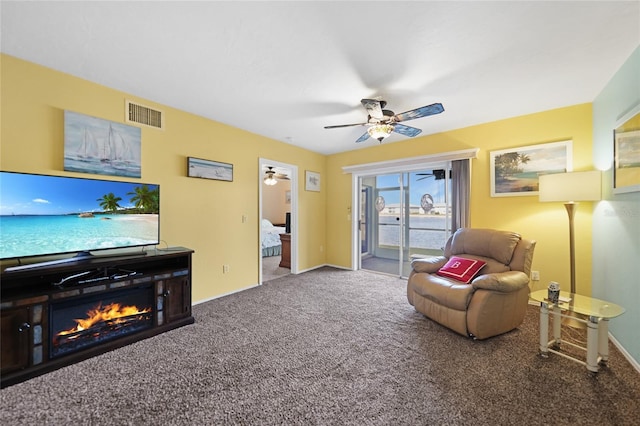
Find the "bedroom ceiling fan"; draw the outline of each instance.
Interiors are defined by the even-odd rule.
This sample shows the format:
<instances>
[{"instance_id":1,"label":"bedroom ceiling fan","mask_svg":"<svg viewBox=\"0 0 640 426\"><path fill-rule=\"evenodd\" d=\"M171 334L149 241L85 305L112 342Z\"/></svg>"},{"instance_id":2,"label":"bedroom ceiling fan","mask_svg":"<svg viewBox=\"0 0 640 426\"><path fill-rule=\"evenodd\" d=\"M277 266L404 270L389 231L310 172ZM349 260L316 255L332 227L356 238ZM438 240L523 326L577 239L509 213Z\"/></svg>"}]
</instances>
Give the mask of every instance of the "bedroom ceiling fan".
<instances>
[{"instance_id":1,"label":"bedroom ceiling fan","mask_svg":"<svg viewBox=\"0 0 640 426\"><path fill-rule=\"evenodd\" d=\"M444 109L441 103L436 103L397 114L390 110L384 109L387 103L386 101L378 99L362 99L361 102L368 113L367 122L351 124L326 126L325 129L338 128L356 126L370 126L367 130L361 137L356 140L356 143L364 142L370 137L377 139L380 143L393 132L407 136L414 137L421 133L421 129L400 124L400 122L411 120L441 113Z\"/></svg>"},{"instance_id":2,"label":"bedroom ceiling fan","mask_svg":"<svg viewBox=\"0 0 640 426\"><path fill-rule=\"evenodd\" d=\"M275 168L272 166L266 166L267 170L265 171L264 184L271 186L277 184L278 180L291 180L286 174L276 172Z\"/></svg>"}]
</instances>

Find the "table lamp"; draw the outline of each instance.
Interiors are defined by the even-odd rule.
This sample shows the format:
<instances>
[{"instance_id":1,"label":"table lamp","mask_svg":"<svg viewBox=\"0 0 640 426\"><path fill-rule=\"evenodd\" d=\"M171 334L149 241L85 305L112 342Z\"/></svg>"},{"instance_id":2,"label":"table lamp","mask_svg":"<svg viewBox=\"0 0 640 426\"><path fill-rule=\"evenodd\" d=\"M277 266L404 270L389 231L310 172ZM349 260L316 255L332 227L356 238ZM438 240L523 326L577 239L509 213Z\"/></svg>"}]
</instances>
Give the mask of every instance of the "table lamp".
<instances>
[{"instance_id":1,"label":"table lamp","mask_svg":"<svg viewBox=\"0 0 640 426\"><path fill-rule=\"evenodd\" d=\"M576 209L580 201L596 201L601 199L601 171L585 171L583 172L553 173L539 176L539 201L544 202L564 202L565 207L568 214L569 220L570 256L570 266L571 294L576 293L575 270L575 251L574 220Z\"/></svg>"}]
</instances>

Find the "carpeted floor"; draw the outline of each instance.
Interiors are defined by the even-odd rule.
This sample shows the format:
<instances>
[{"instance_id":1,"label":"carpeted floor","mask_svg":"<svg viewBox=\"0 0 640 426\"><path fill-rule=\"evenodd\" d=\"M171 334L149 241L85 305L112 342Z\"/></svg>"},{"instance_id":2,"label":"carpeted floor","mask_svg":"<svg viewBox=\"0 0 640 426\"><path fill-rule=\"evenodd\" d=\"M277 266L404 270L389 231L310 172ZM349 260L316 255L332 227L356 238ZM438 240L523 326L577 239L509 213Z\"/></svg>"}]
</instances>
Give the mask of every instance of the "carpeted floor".
<instances>
[{"instance_id":1,"label":"carpeted floor","mask_svg":"<svg viewBox=\"0 0 640 426\"><path fill-rule=\"evenodd\" d=\"M263 283L290 274L291 270L288 268L280 267L279 264L281 260L281 256L279 254L278 256L262 257L262 279Z\"/></svg>"},{"instance_id":2,"label":"carpeted floor","mask_svg":"<svg viewBox=\"0 0 640 426\"><path fill-rule=\"evenodd\" d=\"M175 425L273 424L336 425L633 425L640 419L640 376L611 344L610 364L593 378L583 366L555 355L543 360L537 355L538 309L530 305L524 324L513 332L483 341L474 341L447 330L419 314L406 302L406 281L378 274L324 268L310 272L279 278L252 289L194 306L195 324L177 329L10 387L0 391L0 422L4 425L127 425L150 424Z\"/></svg>"}]
</instances>

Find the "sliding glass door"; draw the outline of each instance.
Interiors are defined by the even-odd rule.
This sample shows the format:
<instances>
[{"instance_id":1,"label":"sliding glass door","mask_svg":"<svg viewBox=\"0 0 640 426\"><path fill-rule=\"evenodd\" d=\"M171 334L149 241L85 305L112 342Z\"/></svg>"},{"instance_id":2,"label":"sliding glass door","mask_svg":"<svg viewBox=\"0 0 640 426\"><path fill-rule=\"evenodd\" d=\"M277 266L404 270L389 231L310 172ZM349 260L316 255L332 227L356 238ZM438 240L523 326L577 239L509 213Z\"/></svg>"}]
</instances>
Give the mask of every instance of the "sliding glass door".
<instances>
[{"instance_id":1,"label":"sliding glass door","mask_svg":"<svg viewBox=\"0 0 640 426\"><path fill-rule=\"evenodd\" d=\"M449 169L430 169L426 170L370 176L360 178L361 197L360 216L361 268L405 277L409 275L411 258L417 256L440 255L450 233L451 223L450 189Z\"/></svg>"}]
</instances>

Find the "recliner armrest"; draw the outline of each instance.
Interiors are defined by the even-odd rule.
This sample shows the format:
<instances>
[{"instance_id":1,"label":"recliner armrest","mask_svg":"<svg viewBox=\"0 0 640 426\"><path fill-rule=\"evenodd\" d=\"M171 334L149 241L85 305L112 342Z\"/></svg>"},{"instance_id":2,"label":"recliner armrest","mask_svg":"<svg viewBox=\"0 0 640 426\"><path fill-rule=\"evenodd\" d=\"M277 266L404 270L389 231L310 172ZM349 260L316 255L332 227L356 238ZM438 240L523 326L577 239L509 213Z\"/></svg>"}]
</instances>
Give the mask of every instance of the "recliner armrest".
<instances>
[{"instance_id":1,"label":"recliner armrest","mask_svg":"<svg viewBox=\"0 0 640 426\"><path fill-rule=\"evenodd\" d=\"M439 256L437 257L433 257L421 259L414 259L411 263L413 270L418 273L434 273L444 266L448 260L445 256Z\"/></svg>"},{"instance_id":2,"label":"recliner armrest","mask_svg":"<svg viewBox=\"0 0 640 426\"><path fill-rule=\"evenodd\" d=\"M481 275L475 278L471 283L475 289L483 289L507 293L516 291L528 285L529 281L529 277L524 272L518 271L508 271L504 272Z\"/></svg>"}]
</instances>

